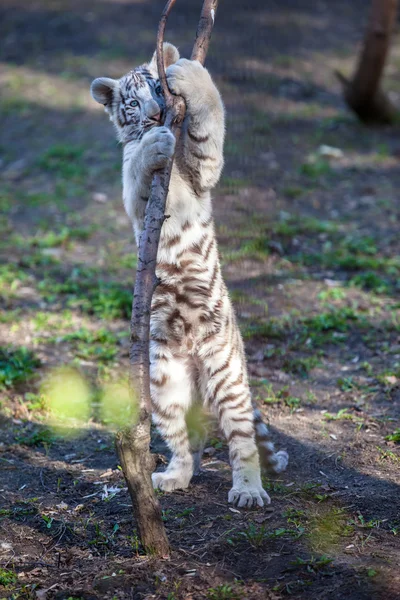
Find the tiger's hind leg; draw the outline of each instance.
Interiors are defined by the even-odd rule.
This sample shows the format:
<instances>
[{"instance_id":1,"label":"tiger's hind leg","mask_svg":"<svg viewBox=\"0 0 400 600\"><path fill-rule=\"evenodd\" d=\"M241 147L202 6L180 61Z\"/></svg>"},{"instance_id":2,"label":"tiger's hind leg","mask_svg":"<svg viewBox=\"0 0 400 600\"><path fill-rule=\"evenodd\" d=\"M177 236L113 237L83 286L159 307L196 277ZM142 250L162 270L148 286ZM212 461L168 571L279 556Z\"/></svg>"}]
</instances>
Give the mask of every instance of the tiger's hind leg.
<instances>
[{"instance_id":1,"label":"tiger's hind leg","mask_svg":"<svg viewBox=\"0 0 400 600\"><path fill-rule=\"evenodd\" d=\"M153 486L166 492L178 489L184 489L188 487L193 474L193 463L186 420L186 414L190 406L192 397L192 384L190 368L185 359L173 356L168 347L152 342L150 351L151 361L151 392L153 412L153 420L173 455L166 470L162 472L155 472L152 476Z\"/></svg>"},{"instance_id":2,"label":"tiger's hind leg","mask_svg":"<svg viewBox=\"0 0 400 600\"><path fill-rule=\"evenodd\" d=\"M228 442L233 484L228 496L228 501L240 507L261 506L270 503L270 498L263 488L261 478L259 456L255 438L254 416L249 388L247 380L246 366L242 352L240 333L235 331L229 341L217 345L213 339L213 346L204 349L202 383L203 381L205 402L218 416L219 424Z\"/></svg>"}]
</instances>

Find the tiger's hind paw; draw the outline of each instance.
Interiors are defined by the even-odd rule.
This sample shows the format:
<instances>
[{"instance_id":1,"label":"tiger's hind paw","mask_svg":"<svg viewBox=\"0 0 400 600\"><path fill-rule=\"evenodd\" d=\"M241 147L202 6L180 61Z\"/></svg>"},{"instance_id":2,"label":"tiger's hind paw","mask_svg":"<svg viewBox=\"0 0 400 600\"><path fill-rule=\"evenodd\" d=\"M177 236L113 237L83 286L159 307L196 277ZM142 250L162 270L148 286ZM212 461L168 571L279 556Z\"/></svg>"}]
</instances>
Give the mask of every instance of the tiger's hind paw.
<instances>
[{"instance_id":1,"label":"tiger's hind paw","mask_svg":"<svg viewBox=\"0 0 400 600\"><path fill-rule=\"evenodd\" d=\"M169 472L167 470L163 472L157 472L152 474L152 481L154 489L158 489L168 493L177 489L186 489L189 485L192 476L187 476L184 474L174 471Z\"/></svg>"}]
</instances>

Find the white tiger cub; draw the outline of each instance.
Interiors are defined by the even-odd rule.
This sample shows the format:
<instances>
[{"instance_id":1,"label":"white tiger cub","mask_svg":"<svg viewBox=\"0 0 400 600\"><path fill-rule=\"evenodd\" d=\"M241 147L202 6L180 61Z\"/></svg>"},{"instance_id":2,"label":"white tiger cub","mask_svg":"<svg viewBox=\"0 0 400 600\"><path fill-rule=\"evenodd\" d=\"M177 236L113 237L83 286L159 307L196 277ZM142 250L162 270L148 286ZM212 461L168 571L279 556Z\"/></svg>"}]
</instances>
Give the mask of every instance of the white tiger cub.
<instances>
[{"instance_id":1,"label":"white tiger cub","mask_svg":"<svg viewBox=\"0 0 400 600\"><path fill-rule=\"evenodd\" d=\"M258 411L253 409L242 340L221 271L212 215L210 191L218 182L223 165L224 109L220 95L207 70L198 62L179 58L178 49L167 43L163 45L168 84L171 91L185 99L187 110L176 152L165 212L169 217L163 225L158 253L156 273L160 281L152 299L150 359L153 418L173 455L166 470L152 474L154 487L166 491L187 488L202 453L202 445L193 455L185 416L193 403L200 397L204 406L218 416L220 426L227 439L233 475L233 485L227 500L241 507L270 503L270 498L261 485L259 446L261 457L277 472L285 470L289 458L285 450L275 453L266 427ZM175 139L172 133L162 125L165 108L154 55L150 63L140 66L118 80L100 78L93 81L91 91L93 98L104 105L123 145L123 198L126 211L132 222L138 245L143 228L144 216L154 170L164 166L175 150Z\"/></svg>"}]
</instances>

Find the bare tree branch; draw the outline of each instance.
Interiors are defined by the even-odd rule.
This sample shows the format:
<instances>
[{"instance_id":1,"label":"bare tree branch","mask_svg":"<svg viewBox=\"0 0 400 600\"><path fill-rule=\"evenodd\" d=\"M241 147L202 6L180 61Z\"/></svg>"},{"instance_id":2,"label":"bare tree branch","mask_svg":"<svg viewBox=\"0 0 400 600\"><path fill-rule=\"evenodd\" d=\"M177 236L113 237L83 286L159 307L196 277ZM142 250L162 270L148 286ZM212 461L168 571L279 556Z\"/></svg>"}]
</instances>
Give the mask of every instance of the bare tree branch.
<instances>
[{"instance_id":1,"label":"bare tree branch","mask_svg":"<svg viewBox=\"0 0 400 600\"><path fill-rule=\"evenodd\" d=\"M197 30L194 46L191 57L191 60L197 60L204 65L207 53L218 5L218 0L205 0L203 5Z\"/></svg>"},{"instance_id":2,"label":"bare tree branch","mask_svg":"<svg viewBox=\"0 0 400 600\"><path fill-rule=\"evenodd\" d=\"M146 551L163 556L169 554L169 544L161 517L161 510L152 486L151 474L155 466L150 450L151 413L149 347L151 300L157 281L155 273L158 247L160 237L173 161L173 157L164 169L155 172L152 183L150 196L147 206L143 232L139 243L138 264L134 293L131 323L131 344L130 349L132 402L138 401L139 407L139 415L137 424L119 432L116 437L116 447L133 505L134 513L137 519L140 538ZM167 109L165 125L170 127L178 141L181 127L185 114L186 108L184 100L180 97L172 95L168 89L163 58L163 45L166 22L176 0L168 0L160 21L157 38L157 60L160 82L165 96ZM192 56L204 64L214 21L218 0L204 0L203 7L197 32Z\"/></svg>"}]
</instances>

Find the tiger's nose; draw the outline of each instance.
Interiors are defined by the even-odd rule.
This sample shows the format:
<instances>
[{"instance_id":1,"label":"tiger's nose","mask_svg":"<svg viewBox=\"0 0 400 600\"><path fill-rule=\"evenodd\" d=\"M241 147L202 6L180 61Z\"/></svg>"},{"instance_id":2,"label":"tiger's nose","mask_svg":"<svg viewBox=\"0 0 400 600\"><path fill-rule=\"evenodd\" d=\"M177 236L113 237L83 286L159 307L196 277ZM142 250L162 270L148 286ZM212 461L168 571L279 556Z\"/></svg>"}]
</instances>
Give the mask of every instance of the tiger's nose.
<instances>
[{"instance_id":1,"label":"tiger's nose","mask_svg":"<svg viewBox=\"0 0 400 600\"><path fill-rule=\"evenodd\" d=\"M147 103L146 110L147 117L152 120L159 122L161 119L161 111L159 105L154 101L152 100Z\"/></svg>"}]
</instances>

